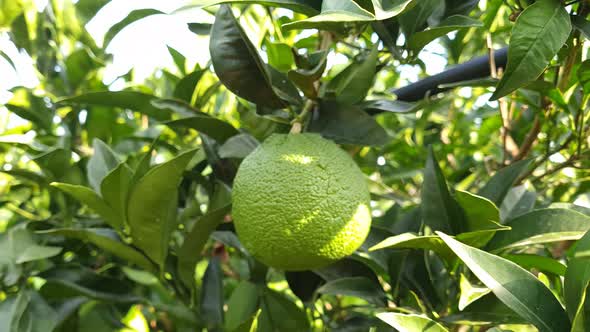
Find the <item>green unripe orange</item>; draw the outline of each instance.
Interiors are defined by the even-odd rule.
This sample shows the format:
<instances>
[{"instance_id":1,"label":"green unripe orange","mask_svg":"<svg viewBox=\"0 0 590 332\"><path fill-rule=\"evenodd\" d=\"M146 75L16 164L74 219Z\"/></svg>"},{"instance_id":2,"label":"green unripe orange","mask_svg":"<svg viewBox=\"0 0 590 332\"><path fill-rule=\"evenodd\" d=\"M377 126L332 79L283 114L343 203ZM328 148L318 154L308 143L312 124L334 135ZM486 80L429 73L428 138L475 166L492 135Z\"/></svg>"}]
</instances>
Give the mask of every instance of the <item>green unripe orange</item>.
<instances>
[{"instance_id":1,"label":"green unripe orange","mask_svg":"<svg viewBox=\"0 0 590 332\"><path fill-rule=\"evenodd\" d=\"M266 265L285 270L303 270L319 268L352 254L365 240L369 232L371 220L369 191L363 174L348 154L332 142L316 134L306 134L272 135L243 161L234 180L232 213L238 237L249 252Z\"/></svg>"}]
</instances>

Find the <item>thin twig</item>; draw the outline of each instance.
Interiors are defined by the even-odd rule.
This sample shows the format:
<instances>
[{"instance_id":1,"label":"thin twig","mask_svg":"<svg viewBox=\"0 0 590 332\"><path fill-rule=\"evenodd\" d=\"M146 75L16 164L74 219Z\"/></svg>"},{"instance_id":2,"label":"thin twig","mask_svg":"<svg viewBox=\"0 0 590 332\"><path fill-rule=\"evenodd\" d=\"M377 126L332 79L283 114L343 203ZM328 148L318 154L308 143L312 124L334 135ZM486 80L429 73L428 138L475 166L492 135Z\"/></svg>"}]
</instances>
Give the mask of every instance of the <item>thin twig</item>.
<instances>
[{"instance_id":1,"label":"thin twig","mask_svg":"<svg viewBox=\"0 0 590 332\"><path fill-rule=\"evenodd\" d=\"M273 29L274 34L275 34L279 41L280 42L284 42L284 37L282 33L281 28L277 26L276 22L273 16L272 10L268 7L265 6L267 14L271 22Z\"/></svg>"},{"instance_id":2,"label":"thin twig","mask_svg":"<svg viewBox=\"0 0 590 332\"><path fill-rule=\"evenodd\" d=\"M26 210L22 209L16 205L9 202L6 206L8 210L9 210L29 220L36 221L41 221L45 219L32 213Z\"/></svg>"},{"instance_id":3,"label":"thin twig","mask_svg":"<svg viewBox=\"0 0 590 332\"><path fill-rule=\"evenodd\" d=\"M371 49L366 48L356 45L353 44L343 40L338 40L339 43L343 44L348 47L351 48L364 52L368 52L367 53L371 52ZM390 54L391 54L391 52L384 50L378 50L379 53Z\"/></svg>"},{"instance_id":4,"label":"thin twig","mask_svg":"<svg viewBox=\"0 0 590 332\"><path fill-rule=\"evenodd\" d=\"M297 134L301 132L303 128L303 123L306 121L309 114L313 109L315 105L314 101L310 99L308 99L305 104L301 113L294 119L292 123L292 127L290 131L291 134Z\"/></svg>"},{"instance_id":5,"label":"thin twig","mask_svg":"<svg viewBox=\"0 0 590 332\"><path fill-rule=\"evenodd\" d=\"M531 129L527 134L522 144L518 153L514 158L514 161L518 161L524 159L528 155L534 144L541 129L541 125L538 114L537 116L536 114L533 125Z\"/></svg>"},{"instance_id":6,"label":"thin twig","mask_svg":"<svg viewBox=\"0 0 590 332\"><path fill-rule=\"evenodd\" d=\"M566 7L572 5L581 1L583 0L574 0L572 1L571 1L565 4Z\"/></svg>"},{"instance_id":7,"label":"thin twig","mask_svg":"<svg viewBox=\"0 0 590 332\"><path fill-rule=\"evenodd\" d=\"M574 163L577 159L575 155L573 155L564 162L551 169L546 171L542 174L535 177L530 181L534 182L538 181L541 179L546 176L551 175L565 168L574 166Z\"/></svg>"},{"instance_id":8,"label":"thin twig","mask_svg":"<svg viewBox=\"0 0 590 332\"><path fill-rule=\"evenodd\" d=\"M523 174L517 179L516 183L521 183L525 179L530 176L533 172L553 155L567 148L574 139L576 135L572 135L568 136L566 140L562 144L556 148L548 152L541 158L535 162L533 164L527 172Z\"/></svg>"},{"instance_id":9,"label":"thin twig","mask_svg":"<svg viewBox=\"0 0 590 332\"><path fill-rule=\"evenodd\" d=\"M502 165L506 164L509 151L513 158L516 155L518 148L510 136L510 144L508 144L508 140L510 128L510 114L506 98L500 98L499 103L500 113L502 121L501 133L503 157L502 155ZM491 34L487 34L486 39L487 50L488 48L490 71L491 77L495 79L498 78L498 70L495 59L495 54L491 37ZM510 149L508 146L510 145Z\"/></svg>"}]
</instances>

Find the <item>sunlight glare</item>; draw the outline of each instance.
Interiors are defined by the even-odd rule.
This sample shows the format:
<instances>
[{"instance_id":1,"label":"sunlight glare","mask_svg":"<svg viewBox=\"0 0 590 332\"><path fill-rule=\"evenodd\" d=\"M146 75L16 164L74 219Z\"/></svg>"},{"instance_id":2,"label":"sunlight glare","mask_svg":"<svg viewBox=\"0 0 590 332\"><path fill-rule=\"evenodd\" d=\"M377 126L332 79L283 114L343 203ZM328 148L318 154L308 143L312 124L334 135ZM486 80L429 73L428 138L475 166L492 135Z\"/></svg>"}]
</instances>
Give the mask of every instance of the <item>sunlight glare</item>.
<instances>
[{"instance_id":1,"label":"sunlight glare","mask_svg":"<svg viewBox=\"0 0 590 332\"><path fill-rule=\"evenodd\" d=\"M290 154L286 155L283 155L281 159L288 161L292 163L303 164L309 164L314 161L316 160L316 158L309 156L298 154Z\"/></svg>"}]
</instances>

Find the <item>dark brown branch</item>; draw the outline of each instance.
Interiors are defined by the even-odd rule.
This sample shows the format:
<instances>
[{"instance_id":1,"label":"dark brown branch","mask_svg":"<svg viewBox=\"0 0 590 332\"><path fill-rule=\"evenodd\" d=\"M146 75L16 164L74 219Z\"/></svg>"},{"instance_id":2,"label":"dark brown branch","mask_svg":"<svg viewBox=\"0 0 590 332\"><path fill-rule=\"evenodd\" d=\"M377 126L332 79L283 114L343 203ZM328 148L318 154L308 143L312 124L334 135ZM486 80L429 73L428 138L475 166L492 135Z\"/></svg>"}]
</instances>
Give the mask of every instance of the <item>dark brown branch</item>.
<instances>
[{"instance_id":1,"label":"dark brown branch","mask_svg":"<svg viewBox=\"0 0 590 332\"><path fill-rule=\"evenodd\" d=\"M535 162L533 164L528 171L524 173L517 179L516 183L521 183L525 179L531 175L535 170L550 158L550 156L563 150L567 148L570 144L570 143L574 141L575 135L571 134L573 135L568 136L566 140L558 147L548 152L541 158Z\"/></svg>"},{"instance_id":2,"label":"dark brown branch","mask_svg":"<svg viewBox=\"0 0 590 332\"><path fill-rule=\"evenodd\" d=\"M577 159L575 155L573 155L564 162L560 164L555 167L544 172L544 173L533 178L531 181L534 182L538 181L544 177L551 175L565 168L570 167L575 167L574 162L578 160Z\"/></svg>"},{"instance_id":3,"label":"dark brown branch","mask_svg":"<svg viewBox=\"0 0 590 332\"><path fill-rule=\"evenodd\" d=\"M515 157L513 161L518 161L524 159L529 153L533 145L536 140L541 128L541 125L538 114L537 116L536 114L533 125L531 129L528 133L523 142L518 153Z\"/></svg>"}]
</instances>

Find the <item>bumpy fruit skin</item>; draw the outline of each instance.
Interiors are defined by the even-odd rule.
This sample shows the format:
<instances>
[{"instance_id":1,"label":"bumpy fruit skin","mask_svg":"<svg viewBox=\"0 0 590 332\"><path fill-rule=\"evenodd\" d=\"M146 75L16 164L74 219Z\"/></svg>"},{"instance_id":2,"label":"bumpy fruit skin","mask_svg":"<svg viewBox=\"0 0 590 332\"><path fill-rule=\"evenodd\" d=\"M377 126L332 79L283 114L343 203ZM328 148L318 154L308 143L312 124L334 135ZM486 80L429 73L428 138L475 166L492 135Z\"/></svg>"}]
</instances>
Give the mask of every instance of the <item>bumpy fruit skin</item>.
<instances>
[{"instance_id":1,"label":"bumpy fruit skin","mask_svg":"<svg viewBox=\"0 0 590 332\"><path fill-rule=\"evenodd\" d=\"M272 135L242 162L235 178L233 189L233 217L238 237L249 252L266 265L285 270L303 270L320 268L353 253L365 240L370 229L371 220L369 192L363 174L349 155L335 144L316 134L306 134Z\"/></svg>"}]
</instances>

